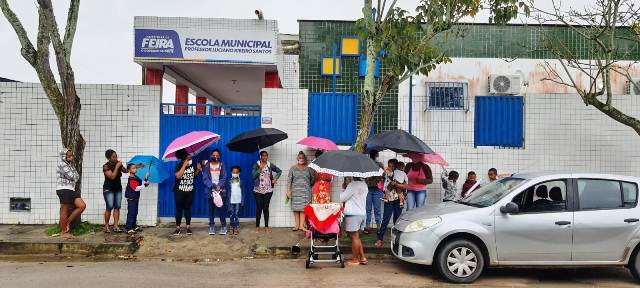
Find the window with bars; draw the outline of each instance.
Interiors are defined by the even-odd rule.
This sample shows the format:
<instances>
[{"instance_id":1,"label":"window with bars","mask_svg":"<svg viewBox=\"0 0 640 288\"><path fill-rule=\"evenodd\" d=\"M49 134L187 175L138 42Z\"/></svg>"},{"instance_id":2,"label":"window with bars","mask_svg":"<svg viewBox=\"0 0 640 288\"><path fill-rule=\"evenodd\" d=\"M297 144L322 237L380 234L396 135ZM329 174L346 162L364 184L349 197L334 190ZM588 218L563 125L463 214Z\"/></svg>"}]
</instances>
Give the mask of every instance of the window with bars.
<instances>
[{"instance_id":1,"label":"window with bars","mask_svg":"<svg viewBox=\"0 0 640 288\"><path fill-rule=\"evenodd\" d=\"M463 110L468 111L469 100L468 91L468 84L464 82L427 82L427 100L425 103L425 110Z\"/></svg>"}]
</instances>

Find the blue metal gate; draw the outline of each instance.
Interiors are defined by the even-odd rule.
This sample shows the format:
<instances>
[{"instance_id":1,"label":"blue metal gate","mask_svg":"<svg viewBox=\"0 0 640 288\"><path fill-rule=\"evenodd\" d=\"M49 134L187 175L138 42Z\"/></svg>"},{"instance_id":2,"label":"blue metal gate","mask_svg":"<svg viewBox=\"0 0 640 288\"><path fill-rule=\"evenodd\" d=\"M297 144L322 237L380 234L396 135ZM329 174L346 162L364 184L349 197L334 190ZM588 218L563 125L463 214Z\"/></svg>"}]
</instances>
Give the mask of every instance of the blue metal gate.
<instances>
[{"instance_id":1,"label":"blue metal gate","mask_svg":"<svg viewBox=\"0 0 640 288\"><path fill-rule=\"evenodd\" d=\"M308 122L308 135L330 139L337 144L350 145L354 143L356 139L357 119L357 107L358 95L353 93L310 93L308 105L309 109Z\"/></svg>"},{"instance_id":2,"label":"blue metal gate","mask_svg":"<svg viewBox=\"0 0 640 288\"><path fill-rule=\"evenodd\" d=\"M192 131L203 130L214 132L221 136L221 140L193 158L194 163L208 158L210 151L216 148L221 151L223 161L226 167L226 171L229 176L232 165L241 167L241 179L243 186L243 199L244 205L241 209L239 216L243 218L255 217L255 205L252 192L253 182L251 171L252 164L258 159L258 153L242 153L229 151L225 144L238 134L250 130L260 128L260 106L254 105L221 105L199 104L162 104L160 119L160 151L162 155L170 143L176 138ZM175 217L175 202L172 190L175 181L174 177L170 177L159 186L158 209L158 217ZM201 174L194 180L194 200L191 215L195 218L208 218L208 209L205 191ZM172 176L178 162L165 162L165 167ZM175 114L176 107L180 107L177 112L184 112L187 114Z\"/></svg>"}]
</instances>

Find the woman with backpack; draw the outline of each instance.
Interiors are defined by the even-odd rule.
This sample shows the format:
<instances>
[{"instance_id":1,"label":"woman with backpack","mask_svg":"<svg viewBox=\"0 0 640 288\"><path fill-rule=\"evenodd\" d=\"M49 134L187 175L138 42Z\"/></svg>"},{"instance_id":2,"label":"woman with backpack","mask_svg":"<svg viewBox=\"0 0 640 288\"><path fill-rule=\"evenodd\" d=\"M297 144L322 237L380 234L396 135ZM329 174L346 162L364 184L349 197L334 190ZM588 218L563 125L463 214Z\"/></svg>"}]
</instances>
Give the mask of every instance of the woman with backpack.
<instances>
[{"instance_id":1,"label":"woman with backpack","mask_svg":"<svg viewBox=\"0 0 640 288\"><path fill-rule=\"evenodd\" d=\"M406 198L407 204L407 210L421 207L425 204L427 196L427 185L433 183L433 176L430 167L425 163L417 159L416 159L406 165L404 170L408 177L407 194Z\"/></svg>"},{"instance_id":2,"label":"woman with backpack","mask_svg":"<svg viewBox=\"0 0 640 288\"><path fill-rule=\"evenodd\" d=\"M269 218L269 205L273 192L273 188L276 184L282 172L277 166L268 161L268 153L265 151L260 151L260 158L257 162L253 164L252 174L254 182L254 193L256 208L256 233L259 233L260 221L263 213L264 214L265 232L269 233L271 230L268 224Z\"/></svg>"}]
</instances>

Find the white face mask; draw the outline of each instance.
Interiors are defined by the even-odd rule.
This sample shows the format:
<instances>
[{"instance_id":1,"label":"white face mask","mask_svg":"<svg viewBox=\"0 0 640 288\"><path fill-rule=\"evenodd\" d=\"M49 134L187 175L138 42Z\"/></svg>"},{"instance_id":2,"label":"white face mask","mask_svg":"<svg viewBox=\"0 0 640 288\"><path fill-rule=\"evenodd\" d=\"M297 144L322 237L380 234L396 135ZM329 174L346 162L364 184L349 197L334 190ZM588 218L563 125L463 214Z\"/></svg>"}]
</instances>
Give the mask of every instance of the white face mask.
<instances>
[{"instance_id":1,"label":"white face mask","mask_svg":"<svg viewBox=\"0 0 640 288\"><path fill-rule=\"evenodd\" d=\"M232 173L232 177L234 178L238 178L239 176L240 175L236 173Z\"/></svg>"},{"instance_id":2,"label":"white face mask","mask_svg":"<svg viewBox=\"0 0 640 288\"><path fill-rule=\"evenodd\" d=\"M192 160L189 160L187 161L188 165L187 166L193 165L192 164Z\"/></svg>"}]
</instances>

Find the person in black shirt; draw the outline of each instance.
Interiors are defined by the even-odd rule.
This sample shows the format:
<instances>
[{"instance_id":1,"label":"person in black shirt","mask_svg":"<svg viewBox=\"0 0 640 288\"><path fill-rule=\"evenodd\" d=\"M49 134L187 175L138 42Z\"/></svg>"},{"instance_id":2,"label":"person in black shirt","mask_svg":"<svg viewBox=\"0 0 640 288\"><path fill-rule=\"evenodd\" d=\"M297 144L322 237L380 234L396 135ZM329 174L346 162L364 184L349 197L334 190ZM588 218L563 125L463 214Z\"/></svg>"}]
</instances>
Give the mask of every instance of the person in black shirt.
<instances>
[{"instance_id":1,"label":"person in black shirt","mask_svg":"<svg viewBox=\"0 0 640 288\"><path fill-rule=\"evenodd\" d=\"M174 194L176 209L176 214L175 218L176 224L176 229L173 235L177 235L181 234L181 222L183 214L186 222L186 234L191 236L192 232L190 228L191 216L191 208L193 203L194 191L194 179L202 170L201 164L193 165L192 161L192 157L186 150L182 149L176 152L176 157L181 160L176 167L175 174Z\"/></svg>"},{"instance_id":2,"label":"person in black shirt","mask_svg":"<svg viewBox=\"0 0 640 288\"><path fill-rule=\"evenodd\" d=\"M113 228L113 232L122 232L118 225L119 225L119 220L122 195L122 190L121 177L123 173L127 173L127 169L119 159L117 154L114 150L110 149L105 151L105 156L108 160L103 166L102 168L105 179L103 185L103 196L106 204L106 208L104 214L104 233L110 233L111 231L109 225L110 220L113 210L113 217L114 221Z\"/></svg>"}]
</instances>

